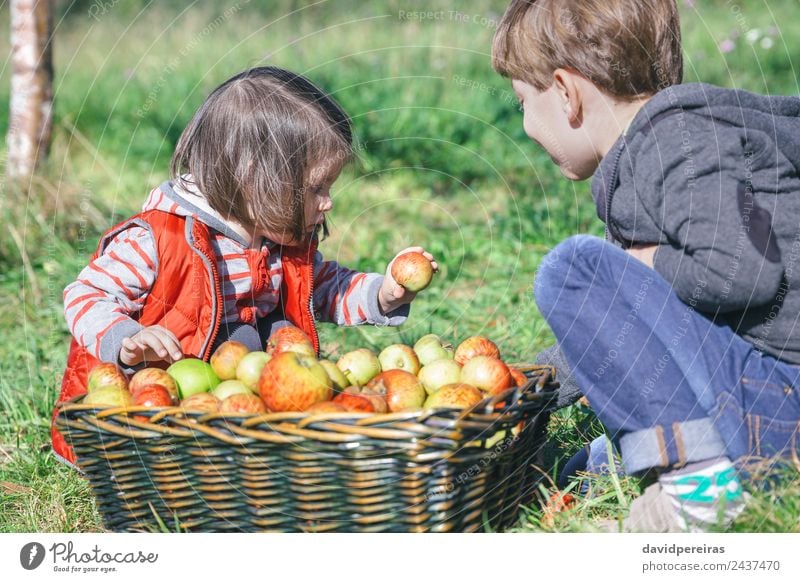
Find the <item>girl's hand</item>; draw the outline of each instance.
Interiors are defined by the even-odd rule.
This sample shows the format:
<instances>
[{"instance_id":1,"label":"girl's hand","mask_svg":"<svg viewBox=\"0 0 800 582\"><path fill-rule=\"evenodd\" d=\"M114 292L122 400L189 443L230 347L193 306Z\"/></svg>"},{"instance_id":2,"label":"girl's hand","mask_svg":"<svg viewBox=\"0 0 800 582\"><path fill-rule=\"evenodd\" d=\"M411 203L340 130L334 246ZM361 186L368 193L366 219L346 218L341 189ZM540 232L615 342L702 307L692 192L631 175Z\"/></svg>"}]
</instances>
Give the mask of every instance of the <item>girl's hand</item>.
<instances>
[{"instance_id":1,"label":"girl's hand","mask_svg":"<svg viewBox=\"0 0 800 582\"><path fill-rule=\"evenodd\" d=\"M411 303L415 297L417 293L410 292L395 281L391 274L391 268L394 261L401 255L408 252L416 252L421 253L430 261L434 272L438 272L438 265L432 254L426 251L422 247L417 246L407 248L399 252L392 260L387 267L386 274L378 295L378 301L381 311L385 314L390 312L405 304Z\"/></svg>"},{"instance_id":2,"label":"girl's hand","mask_svg":"<svg viewBox=\"0 0 800 582\"><path fill-rule=\"evenodd\" d=\"M133 366L142 362L163 361L170 363L183 358L182 348L176 336L169 330L160 326L150 326L130 337L123 339L119 356L120 362L128 366Z\"/></svg>"}]
</instances>

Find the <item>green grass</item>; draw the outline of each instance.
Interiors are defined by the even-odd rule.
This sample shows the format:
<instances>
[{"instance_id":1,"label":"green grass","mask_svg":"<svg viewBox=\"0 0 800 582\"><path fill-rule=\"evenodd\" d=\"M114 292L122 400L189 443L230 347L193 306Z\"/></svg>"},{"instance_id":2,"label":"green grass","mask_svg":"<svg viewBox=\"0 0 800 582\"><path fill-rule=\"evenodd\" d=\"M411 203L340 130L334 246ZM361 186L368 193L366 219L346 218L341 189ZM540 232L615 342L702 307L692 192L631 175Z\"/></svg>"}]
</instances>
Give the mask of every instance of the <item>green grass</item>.
<instances>
[{"instance_id":1,"label":"green grass","mask_svg":"<svg viewBox=\"0 0 800 582\"><path fill-rule=\"evenodd\" d=\"M3 187L5 233L0 239L0 490L0 531L96 531L103 528L84 481L52 459L47 448L49 420L70 338L62 316L61 291L87 261L101 231L138 208L149 189L166 177L170 154L184 125L211 87L249 65L276 64L305 73L335 95L352 116L359 144L359 160L334 186L333 234L321 247L327 257L363 270L381 270L396 251L412 243L424 245L437 256L442 269L434 285L417 298L411 320L400 329L323 327L323 350L334 356L357 346L379 347L398 340L409 342L431 330L455 341L482 332L499 342L508 360L527 361L554 340L531 300L531 281L542 256L559 241L578 232L602 233L586 184L563 181L545 154L525 139L507 81L494 74L488 64L492 27L480 24L480 18L498 19L506 1L458 3L468 20L415 21L399 18L400 10L454 10L444 3L329 1L310 5L289 1L218 4L150 3L132 0L117 4L96 21L88 16L92 2L75 2L55 19L56 97L55 127L51 158L38 179L19 196ZM793 0L738 1L739 12L720 0L682 9L687 80L701 80L762 92L799 94L795 63L800 55L800 25ZM620 517L640 489L635 479L591 478L591 495L569 510L548 516L537 508L522 512L521 531L592 531L594 520ZM756 492L747 511L731 529L738 531L798 531L800 484L793 473L774 490ZM554 467L602 430L587 410L577 405L555 414L549 428ZM9 69L0 69L0 100L7 100ZM722 55L717 45L728 37L736 41L733 51ZM752 46L743 36L754 27L762 34ZM0 108L0 134L7 130L7 108ZM0 10L0 27L8 31L8 10ZM8 36L2 35L0 47L8 52ZM762 47L765 34L774 46Z\"/></svg>"}]
</instances>

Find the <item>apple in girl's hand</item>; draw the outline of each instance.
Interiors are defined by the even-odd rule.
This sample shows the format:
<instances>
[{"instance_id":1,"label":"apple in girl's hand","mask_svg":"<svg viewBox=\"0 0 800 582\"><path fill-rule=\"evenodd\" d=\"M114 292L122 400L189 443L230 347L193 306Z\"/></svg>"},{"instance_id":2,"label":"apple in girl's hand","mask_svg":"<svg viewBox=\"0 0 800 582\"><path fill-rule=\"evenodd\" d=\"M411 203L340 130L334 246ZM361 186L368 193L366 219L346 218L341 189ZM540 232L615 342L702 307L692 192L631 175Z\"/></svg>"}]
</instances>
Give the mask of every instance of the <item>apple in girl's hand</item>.
<instances>
[{"instance_id":1,"label":"apple in girl's hand","mask_svg":"<svg viewBox=\"0 0 800 582\"><path fill-rule=\"evenodd\" d=\"M244 384L254 393L258 391L257 384L264 366L271 359L271 355L265 352L255 351L247 354L241 359L236 369L236 378Z\"/></svg>"},{"instance_id":2,"label":"apple in girl's hand","mask_svg":"<svg viewBox=\"0 0 800 582\"><path fill-rule=\"evenodd\" d=\"M192 395L184 399L180 403L180 407L189 410L208 412L217 412L221 404L220 400L212 394L207 392L201 392Z\"/></svg>"},{"instance_id":3,"label":"apple in girl's hand","mask_svg":"<svg viewBox=\"0 0 800 582\"><path fill-rule=\"evenodd\" d=\"M174 400L179 400L179 394L177 385L172 377L163 369L150 367L140 370L133 375L130 381L128 388L133 396L140 388L152 384L157 384L163 386L169 393Z\"/></svg>"},{"instance_id":4,"label":"apple in girl's hand","mask_svg":"<svg viewBox=\"0 0 800 582\"><path fill-rule=\"evenodd\" d=\"M529 380L522 372L516 368L512 366L508 366L509 372L512 378L513 384L519 387L525 386Z\"/></svg>"},{"instance_id":5,"label":"apple in girl's hand","mask_svg":"<svg viewBox=\"0 0 800 582\"><path fill-rule=\"evenodd\" d=\"M299 328L294 326L286 326L278 329L271 335L267 341L265 351L269 354L274 355L287 351L296 352L316 358L316 353L311 340L306 333Z\"/></svg>"},{"instance_id":6,"label":"apple in girl's hand","mask_svg":"<svg viewBox=\"0 0 800 582\"><path fill-rule=\"evenodd\" d=\"M367 398L359 394L345 392L341 392L333 398L332 402L340 405L350 412L363 412L372 413L376 411L371 401Z\"/></svg>"},{"instance_id":7,"label":"apple in girl's hand","mask_svg":"<svg viewBox=\"0 0 800 582\"><path fill-rule=\"evenodd\" d=\"M488 356L476 356L465 363L461 371L461 381L476 387L490 394L494 395L512 386L512 378L507 366L503 362L497 358Z\"/></svg>"},{"instance_id":8,"label":"apple in girl's hand","mask_svg":"<svg viewBox=\"0 0 800 582\"><path fill-rule=\"evenodd\" d=\"M418 375L419 379L423 385L428 394L432 394L438 390L444 385L456 383L461 381L461 366L453 360L447 359L442 359L433 361L433 362L422 367Z\"/></svg>"},{"instance_id":9,"label":"apple in girl's hand","mask_svg":"<svg viewBox=\"0 0 800 582\"><path fill-rule=\"evenodd\" d=\"M419 359L417 355L411 347L403 344L392 344L381 351L378 357L381 368L384 371L395 369L403 370L412 374L417 374L421 367Z\"/></svg>"},{"instance_id":10,"label":"apple in girl's hand","mask_svg":"<svg viewBox=\"0 0 800 582\"><path fill-rule=\"evenodd\" d=\"M454 383L443 386L437 391L428 397L424 404L424 408L428 409L433 408L467 408L481 401L484 397L482 393L475 387L464 383Z\"/></svg>"},{"instance_id":11,"label":"apple in girl's hand","mask_svg":"<svg viewBox=\"0 0 800 582\"><path fill-rule=\"evenodd\" d=\"M128 382L127 378L121 369L114 363L104 362L93 367L88 376L87 385L87 392L91 392L103 388L112 387L125 390L128 390Z\"/></svg>"},{"instance_id":12,"label":"apple in girl's hand","mask_svg":"<svg viewBox=\"0 0 800 582\"><path fill-rule=\"evenodd\" d=\"M344 374L336 365L336 364L329 360L324 359L319 361L319 363L326 371L332 382L332 386L335 392L340 392L350 385L350 383Z\"/></svg>"},{"instance_id":13,"label":"apple in girl's hand","mask_svg":"<svg viewBox=\"0 0 800 582\"><path fill-rule=\"evenodd\" d=\"M215 387L211 392L215 396L222 401L234 394L253 394L253 392L242 382L238 380L225 380Z\"/></svg>"},{"instance_id":14,"label":"apple in girl's hand","mask_svg":"<svg viewBox=\"0 0 800 582\"><path fill-rule=\"evenodd\" d=\"M239 393L233 394L222 400L219 410L222 413L255 413L262 414L267 412L267 408L261 398L248 390L246 393Z\"/></svg>"},{"instance_id":15,"label":"apple in girl's hand","mask_svg":"<svg viewBox=\"0 0 800 582\"><path fill-rule=\"evenodd\" d=\"M273 412L296 411L304 411L317 402L330 400L333 393L331 380L327 373L314 357L290 351L275 354L265 366L258 383L260 395L268 408Z\"/></svg>"},{"instance_id":16,"label":"apple in girl's hand","mask_svg":"<svg viewBox=\"0 0 800 582\"><path fill-rule=\"evenodd\" d=\"M435 334L427 334L418 340L414 345L413 349L417 355L421 365L424 366L440 359L453 359L453 347L449 344L443 344L440 338Z\"/></svg>"},{"instance_id":17,"label":"apple in girl's hand","mask_svg":"<svg viewBox=\"0 0 800 582\"><path fill-rule=\"evenodd\" d=\"M500 358L500 352L496 344L487 338L482 336L472 336L463 341L456 349L454 355L454 360L463 366L471 358L482 355Z\"/></svg>"},{"instance_id":18,"label":"apple in girl's hand","mask_svg":"<svg viewBox=\"0 0 800 582\"><path fill-rule=\"evenodd\" d=\"M390 272L393 279L400 285L409 291L415 293L423 290L431 283L434 272L432 264L422 253L411 251L397 256L392 263Z\"/></svg>"},{"instance_id":19,"label":"apple in girl's hand","mask_svg":"<svg viewBox=\"0 0 800 582\"><path fill-rule=\"evenodd\" d=\"M178 386L179 393L182 399L197 393L207 392L216 387L221 382L209 364L199 359L193 358L185 358L174 363L167 368L167 373L174 379Z\"/></svg>"},{"instance_id":20,"label":"apple in girl's hand","mask_svg":"<svg viewBox=\"0 0 800 582\"><path fill-rule=\"evenodd\" d=\"M363 386L379 373L381 372L381 368L380 363L377 357L371 350L365 348L361 348L344 354L337 362L337 367L343 372L349 383Z\"/></svg>"},{"instance_id":21,"label":"apple in girl's hand","mask_svg":"<svg viewBox=\"0 0 800 582\"><path fill-rule=\"evenodd\" d=\"M132 396L128 390L114 386L108 386L97 388L87 394L82 403L88 405L99 407L125 407L133 405L133 400Z\"/></svg>"},{"instance_id":22,"label":"apple in girl's hand","mask_svg":"<svg viewBox=\"0 0 800 582\"><path fill-rule=\"evenodd\" d=\"M249 347L239 342L230 340L224 342L216 349L209 362L217 377L221 380L229 380L235 378L238 365L245 355L249 354Z\"/></svg>"},{"instance_id":23,"label":"apple in girl's hand","mask_svg":"<svg viewBox=\"0 0 800 582\"><path fill-rule=\"evenodd\" d=\"M382 372L367 384L366 388L384 396L389 412L400 412L420 409L424 403L427 395L426 391L418 378L412 373L397 369Z\"/></svg>"},{"instance_id":24,"label":"apple in girl's hand","mask_svg":"<svg viewBox=\"0 0 800 582\"><path fill-rule=\"evenodd\" d=\"M312 414L338 412L347 412L347 409L342 405L332 401L322 401L324 402L319 402L313 405L306 410L306 412Z\"/></svg>"}]
</instances>

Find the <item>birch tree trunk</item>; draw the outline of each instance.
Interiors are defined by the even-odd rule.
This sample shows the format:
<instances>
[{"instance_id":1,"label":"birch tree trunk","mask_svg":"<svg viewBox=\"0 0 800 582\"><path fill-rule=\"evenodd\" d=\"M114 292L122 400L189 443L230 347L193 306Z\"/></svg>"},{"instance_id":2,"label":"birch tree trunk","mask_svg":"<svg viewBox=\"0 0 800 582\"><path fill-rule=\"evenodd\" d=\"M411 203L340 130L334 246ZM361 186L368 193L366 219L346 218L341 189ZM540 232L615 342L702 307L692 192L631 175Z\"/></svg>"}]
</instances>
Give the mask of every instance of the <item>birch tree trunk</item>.
<instances>
[{"instance_id":1,"label":"birch tree trunk","mask_svg":"<svg viewBox=\"0 0 800 582\"><path fill-rule=\"evenodd\" d=\"M53 76L51 35L52 29L52 0L10 0L11 22L11 89L9 127L6 139L8 148L7 171L9 178L23 178L31 175L40 161L46 157L51 139L53 98L52 81Z\"/></svg>"}]
</instances>

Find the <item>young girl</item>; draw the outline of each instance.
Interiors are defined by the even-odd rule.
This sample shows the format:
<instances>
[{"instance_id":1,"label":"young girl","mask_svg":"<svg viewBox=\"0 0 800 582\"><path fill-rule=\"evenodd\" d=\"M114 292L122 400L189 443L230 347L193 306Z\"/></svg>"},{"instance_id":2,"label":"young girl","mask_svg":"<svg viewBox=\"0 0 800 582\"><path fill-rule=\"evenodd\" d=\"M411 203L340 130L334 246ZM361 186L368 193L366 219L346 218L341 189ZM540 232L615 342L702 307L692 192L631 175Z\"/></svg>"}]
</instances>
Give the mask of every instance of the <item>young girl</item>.
<instances>
[{"instance_id":1,"label":"young girl","mask_svg":"<svg viewBox=\"0 0 800 582\"><path fill-rule=\"evenodd\" d=\"M316 320L345 325L399 325L405 321L414 294L395 283L387 267L386 275L359 273L322 258L317 249L318 233L327 234L325 216L333 207L329 189L352 154L351 122L338 104L303 77L272 66L248 70L229 79L211 93L182 133L172 161L173 179L152 190L141 212L105 232L90 263L64 291L65 317L73 336L59 403L84 392L89 370L100 361L118 363L127 373L153 363L164 366L183 357L209 358L218 344L232 338L256 350L262 349L273 328L290 322L304 330L319 350ZM74 453L54 427L52 431L54 451L62 459L74 463ZM436 270L437 266L430 253L424 253Z\"/></svg>"}]
</instances>

